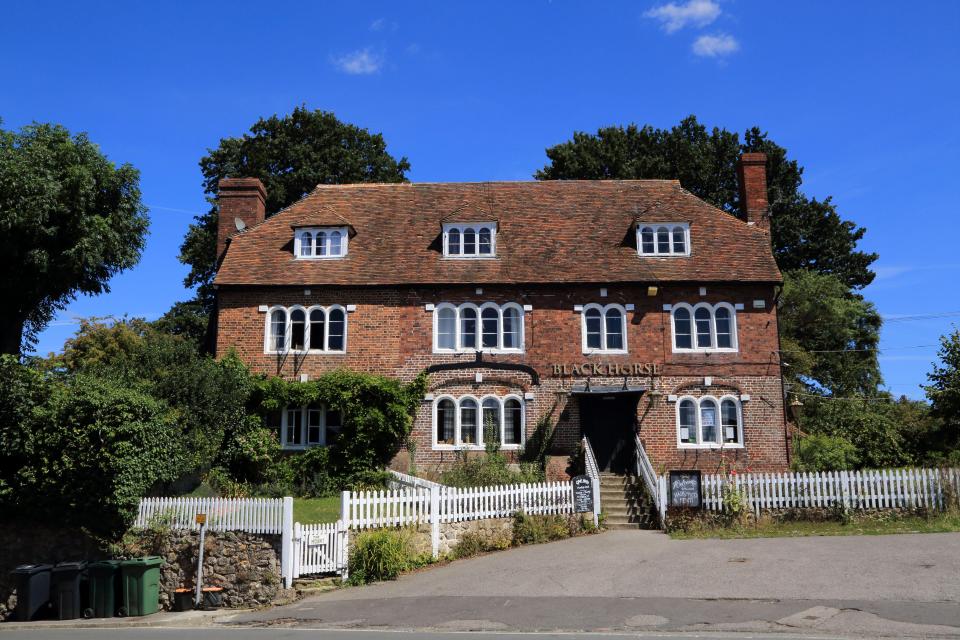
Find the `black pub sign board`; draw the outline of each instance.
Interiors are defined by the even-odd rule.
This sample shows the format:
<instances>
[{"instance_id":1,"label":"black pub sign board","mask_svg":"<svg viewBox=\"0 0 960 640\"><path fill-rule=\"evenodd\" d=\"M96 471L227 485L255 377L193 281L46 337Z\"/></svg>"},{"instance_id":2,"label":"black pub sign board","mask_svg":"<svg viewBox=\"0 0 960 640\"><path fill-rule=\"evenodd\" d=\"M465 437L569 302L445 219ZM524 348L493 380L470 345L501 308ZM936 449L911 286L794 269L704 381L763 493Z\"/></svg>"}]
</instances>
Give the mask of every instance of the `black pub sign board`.
<instances>
[{"instance_id":1,"label":"black pub sign board","mask_svg":"<svg viewBox=\"0 0 960 640\"><path fill-rule=\"evenodd\" d=\"M574 511L579 513L588 512L593 512L594 508L593 488L591 479L586 475L579 475L572 478L573 487L574 507Z\"/></svg>"},{"instance_id":2,"label":"black pub sign board","mask_svg":"<svg viewBox=\"0 0 960 640\"><path fill-rule=\"evenodd\" d=\"M701 508L702 504L701 483L701 472L697 470L689 470L683 471L671 470L669 474L670 496L670 506L679 507Z\"/></svg>"}]
</instances>

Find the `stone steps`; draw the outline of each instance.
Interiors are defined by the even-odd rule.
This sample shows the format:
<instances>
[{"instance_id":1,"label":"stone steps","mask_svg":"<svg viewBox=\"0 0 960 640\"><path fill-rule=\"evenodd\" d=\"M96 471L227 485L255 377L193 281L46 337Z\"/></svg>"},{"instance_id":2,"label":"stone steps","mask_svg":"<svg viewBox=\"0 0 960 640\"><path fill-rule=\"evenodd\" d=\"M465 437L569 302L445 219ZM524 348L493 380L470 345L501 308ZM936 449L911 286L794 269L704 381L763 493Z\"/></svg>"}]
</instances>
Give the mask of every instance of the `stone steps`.
<instances>
[{"instance_id":1,"label":"stone steps","mask_svg":"<svg viewBox=\"0 0 960 640\"><path fill-rule=\"evenodd\" d=\"M600 491L601 506L604 513L606 526L610 529L623 529L656 528L656 521L652 514L650 502L646 495L645 489L639 480L628 475L601 474Z\"/></svg>"}]
</instances>

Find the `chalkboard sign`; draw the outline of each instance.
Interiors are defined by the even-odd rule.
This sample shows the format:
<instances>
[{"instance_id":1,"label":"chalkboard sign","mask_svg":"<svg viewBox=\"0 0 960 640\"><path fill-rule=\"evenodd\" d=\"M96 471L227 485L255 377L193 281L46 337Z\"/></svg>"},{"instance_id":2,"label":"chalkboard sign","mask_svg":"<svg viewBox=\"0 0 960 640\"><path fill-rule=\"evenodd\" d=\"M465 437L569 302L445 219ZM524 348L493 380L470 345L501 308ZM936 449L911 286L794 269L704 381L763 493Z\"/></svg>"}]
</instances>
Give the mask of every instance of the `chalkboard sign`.
<instances>
[{"instance_id":1,"label":"chalkboard sign","mask_svg":"<svg viewBox=\"0 0 960 640\"><path fill-rule=\"evenodd\" d=\"M672 470L669 472L670 494L670 506L700 508L702 504L701 487L701 474L699 470L680 471Z\"/></svg>"},{"instance_id":2,"label":"chalkboard sign","mask_svg":"<svg viewBox=\"0 0 960 640\"><path fill-rule=\"evenodd\" d=\"M579 475L572 478L575 512L594 512L593 486L591 479L585 475Z\"/></svg>"}]
</instances>

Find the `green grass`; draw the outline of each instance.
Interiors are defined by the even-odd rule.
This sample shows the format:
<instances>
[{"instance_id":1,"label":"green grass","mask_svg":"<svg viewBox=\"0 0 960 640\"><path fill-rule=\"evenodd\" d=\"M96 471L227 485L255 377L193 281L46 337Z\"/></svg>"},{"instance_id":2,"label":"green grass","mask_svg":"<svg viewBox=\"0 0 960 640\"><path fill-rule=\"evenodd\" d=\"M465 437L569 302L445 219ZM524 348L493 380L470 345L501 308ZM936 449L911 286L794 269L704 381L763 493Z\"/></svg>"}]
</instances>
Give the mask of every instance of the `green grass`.
<instances>
[{"instance_id":1,"label":"green grass","mask_svg":"<svg viewBox=\"0 0 960 640\"><path fill-rule=\"evenodd\" d=\"M338 494L330 497L309 499L305 498L294 498L294 521L305 524L310 524L334 522L340 518L341 504L341 498Z\"/></svg>"},{"instance_id":2,"label":"green grass","mask_svg":"<svg viewBox=\"0 0 960 640\"><path fill-rule=\"evenodd\" d=\"M718 538L722 539L780 537L819 536L882 535L890 534L960 532L960 514L941 514L926 518L913 516L905 517L862 517L849 524L843 524L839 522L809 522L805 521L785 522L768 522L757 525L726 528L706 528L683 532L670 532L672 539L695 539Z\"/></svg>"}]
</instances>

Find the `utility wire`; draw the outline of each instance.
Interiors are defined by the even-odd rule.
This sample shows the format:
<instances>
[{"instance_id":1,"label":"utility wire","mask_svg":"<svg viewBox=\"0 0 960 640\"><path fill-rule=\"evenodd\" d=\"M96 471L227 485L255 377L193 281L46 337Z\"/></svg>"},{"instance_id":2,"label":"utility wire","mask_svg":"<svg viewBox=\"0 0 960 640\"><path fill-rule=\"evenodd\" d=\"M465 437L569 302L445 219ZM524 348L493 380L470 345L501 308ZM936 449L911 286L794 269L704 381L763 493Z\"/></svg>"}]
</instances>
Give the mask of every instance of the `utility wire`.
<instances>
[{"instance_id":1,"label":"utility wire","mask_svg":"<svg viewBox=\"0 0 960 640\"><path fill-rule=\"evenodd\" d=\"M877 348L849 349L825 350L813 350L793 349L779 350L780 353L833 353L856 352L877 352L894 350L918 349L922 348L939 347L939 344L928 344L924 345L920 345L893 347Z\"/></svg>"}]
</instances>

